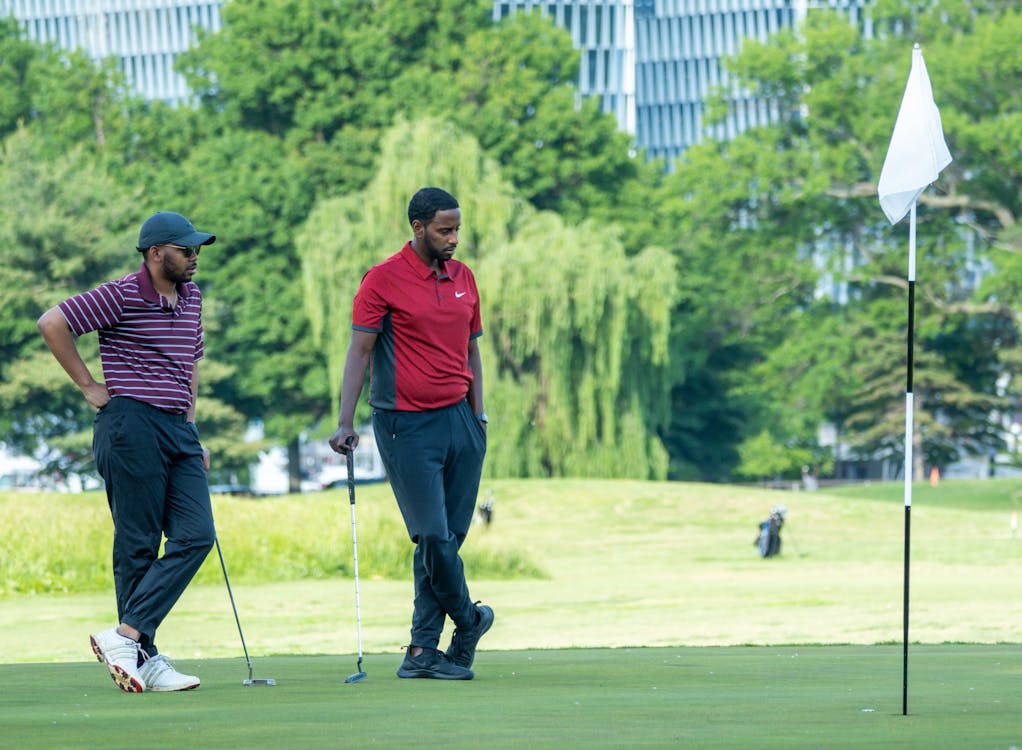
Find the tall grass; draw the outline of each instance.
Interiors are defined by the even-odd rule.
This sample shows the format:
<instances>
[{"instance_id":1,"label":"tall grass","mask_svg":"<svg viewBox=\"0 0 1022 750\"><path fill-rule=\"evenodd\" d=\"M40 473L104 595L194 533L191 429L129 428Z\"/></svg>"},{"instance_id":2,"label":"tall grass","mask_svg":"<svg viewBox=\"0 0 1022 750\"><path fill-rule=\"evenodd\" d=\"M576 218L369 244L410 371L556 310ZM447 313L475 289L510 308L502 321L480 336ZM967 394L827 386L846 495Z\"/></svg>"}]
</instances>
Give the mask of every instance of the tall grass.
<instances>
[{"instance_id":1,"label":"tall grass","mask_svg":"<svg viewBox=\"0 0 1022 750\"><path fill-rule=\"evenodd\" d=\"M213 496L214 511L219 537L232 581L255 583L353 576L350 504L346 495L337 491L258 499ZM111 566L112 522L103 492L66 495L56 493L2 492L0 496L0 527L3 531L3 543L0 547L0 596L25 593L83 593L109 590L112 580ZM357 520L360 577L405 581L409 576L413 549L387 485L366 485L358 490ZM499 580L527 577L544 577L541 568L519 549L495 544L482 533L472 532L463 552L468 575ZM196 582L216 584L223 580L215 548L197 575Z\"/></svg>"},{"instance_id":2,"label":"tall grass","mask_svg":"<svg viewBox=\"0 0 1022 750\"><path fill-rule=\"evenodd\" d=\"M491 603L500 615L486 642L494 649L744 644L895 643L902 639L903 513L900 483L829 491L799 492L692 483L564 479L560 480L486 480L497 501L493 525L474 527L464 548L472 593ZM213 498L215 515L249 642L266 653L333 653L353 640L355 625L351 583L350 508L344 489L316 494L268 499ZM911 640L919 642L1017 643L1022 611L1022 536L1009 525L1022 481L1005 479L916 485L912 521ZM7 595L0 603L0 661L81 659L83 632L111 619L110 520L102 494L79 496L0 496L0 577ZM407 642L410 601L409 543L388 485L358 487L358 540L366 652L391 652ZM178 658L236 654L237 637L215 551L161 629L161 637ZM778 502L789 506L781 556L761 559L753 543L759 523ZM32 590L81 593L18 594Z\"/></svg>"}]
</instances>

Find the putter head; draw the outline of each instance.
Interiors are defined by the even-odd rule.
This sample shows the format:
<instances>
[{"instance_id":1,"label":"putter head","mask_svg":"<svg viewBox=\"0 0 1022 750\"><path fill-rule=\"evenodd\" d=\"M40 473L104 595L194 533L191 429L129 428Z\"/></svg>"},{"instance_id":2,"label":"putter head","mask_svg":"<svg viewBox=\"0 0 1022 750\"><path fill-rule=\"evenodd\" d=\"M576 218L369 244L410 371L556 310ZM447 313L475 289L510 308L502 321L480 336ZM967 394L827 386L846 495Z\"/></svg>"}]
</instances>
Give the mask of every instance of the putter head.
<instances>
[{"instance_id":1,"label":"putter head","mask_svg":"<svg viewBox=\"0 0 1022 750\"><path fill-rule=\"evenodd\" d=\"M277 684L273 678L267 678L265 679L247 679L243 681L243 686L274 686Z\"/></svg>"},{"instance_id":2,"label":"putter head","mask_svg":"<svg viewBox=\"0 0 1022 750\"><path fill-rule=\"evenodd\" d=\"M367 674L363 671L359 671L345 679L344 683L353 683L358 682L366 678Z\"/></svg>"}]
</instances>

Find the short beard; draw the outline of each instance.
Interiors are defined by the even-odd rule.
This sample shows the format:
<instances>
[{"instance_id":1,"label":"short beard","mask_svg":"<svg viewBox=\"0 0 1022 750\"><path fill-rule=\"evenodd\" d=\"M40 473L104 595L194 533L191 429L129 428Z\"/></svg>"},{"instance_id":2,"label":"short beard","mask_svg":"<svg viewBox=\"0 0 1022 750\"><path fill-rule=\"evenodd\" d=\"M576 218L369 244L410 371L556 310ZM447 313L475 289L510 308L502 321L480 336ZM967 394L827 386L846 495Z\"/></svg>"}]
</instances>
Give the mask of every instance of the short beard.
<instances>
[{"instance_id":1,"label":"short beard","mask_svg":"<svg viewBox=\"0 0 1022 750\"><path fill-rule=\"evenodd\" d=\"M170 262L169 256L165 256L162 263L162 271L165 278L175 284L186 282L189 279L184 274L175 270Z\"/></svg>"},{"instance_id":2,"label":"short beard","mask_svg":"<svg viewBox=\"0 0 1022 750\"><path fill-rule=\"evenodd\" d=\"M443 250L446 249L446 244L443 244L440 249L435 248L429 240L428 236L424 235L423 239L425 247L430 258L436 261L441 266L446 262L442 254Z\"/></svg>"}]
</instances>

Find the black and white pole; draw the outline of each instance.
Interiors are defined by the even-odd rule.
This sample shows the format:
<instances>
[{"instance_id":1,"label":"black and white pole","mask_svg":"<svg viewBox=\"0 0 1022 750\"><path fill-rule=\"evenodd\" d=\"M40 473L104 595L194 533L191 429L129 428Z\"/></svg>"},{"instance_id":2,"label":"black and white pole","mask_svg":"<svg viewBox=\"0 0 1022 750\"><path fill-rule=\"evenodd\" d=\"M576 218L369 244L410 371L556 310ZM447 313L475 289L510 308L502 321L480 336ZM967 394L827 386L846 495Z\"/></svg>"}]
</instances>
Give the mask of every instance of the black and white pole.
<instances>
[{"instance_id":1,"label":"black and white pole","mask_svg":"<svg viewBox=\"0 0 1022 750\"><path fill-rule=\"evenodd\" d=\"M916 201L925 188L937 179L942 169L953 161L945 142L939 113L919 44L913 45L911 70L877 188L880 204L892 225L897 224L906 214L910 213L910 232L908 274L908 292L907 373L904 458L905 505L904 581L903 714L907 714L909 611L910 525L913 470L913 413L914 302L916 239Z\"/></svg>"},{"instance_id":2,"label":"black and white pole","mask_svg":"<svg viewBox=\"0 0 1022 750\"><path fill-rule=\"evenodd\" d=\"M907 715L908 679L909 607L910 573L910 541L913 465L914 421L913 369L914 353L914 302L916 243L916 204L913 200L910 211L908 276L907 349L904 455L904 552L903 617L903 715Z\"/></svg>"}]
</instances>

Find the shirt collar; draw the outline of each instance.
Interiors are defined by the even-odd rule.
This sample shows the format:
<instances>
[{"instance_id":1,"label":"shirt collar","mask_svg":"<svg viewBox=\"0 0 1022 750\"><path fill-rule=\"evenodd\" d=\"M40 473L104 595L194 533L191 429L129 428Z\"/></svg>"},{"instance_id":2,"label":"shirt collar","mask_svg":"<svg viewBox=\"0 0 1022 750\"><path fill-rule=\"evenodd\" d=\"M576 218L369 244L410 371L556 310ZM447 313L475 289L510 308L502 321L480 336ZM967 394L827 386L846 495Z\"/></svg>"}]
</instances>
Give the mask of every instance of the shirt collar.
<instances>
[{"instance_id":1,"label":"shirt collar","mask_svg":"<svg viewBox=\"0 0 1022 750\"><path fill-rule=\"evenodd\" d=\"M423 262L412 247L410 240L402 249L400 254L413 270L416 275L424 280L434 275L433 269ZM447 278L453 279L457 273L458 265L452 262L443 264L441 269L437 276L442 279Z\"/></svg>"},{"instance_id":2,"label":"shirt collar","mask_svg":"<svg viewBox=\"0 0 1022 750\"><path fill-rule=\"evenodd\" d=\"M140 293L143 299L147 302L155 305L160 303L161 295L157 291L153 283L150 271L143 261L137 274ZM190 297L187 284L179 283L176 286L180 300L186 299Z\"/></svg>"}]
</instances>

